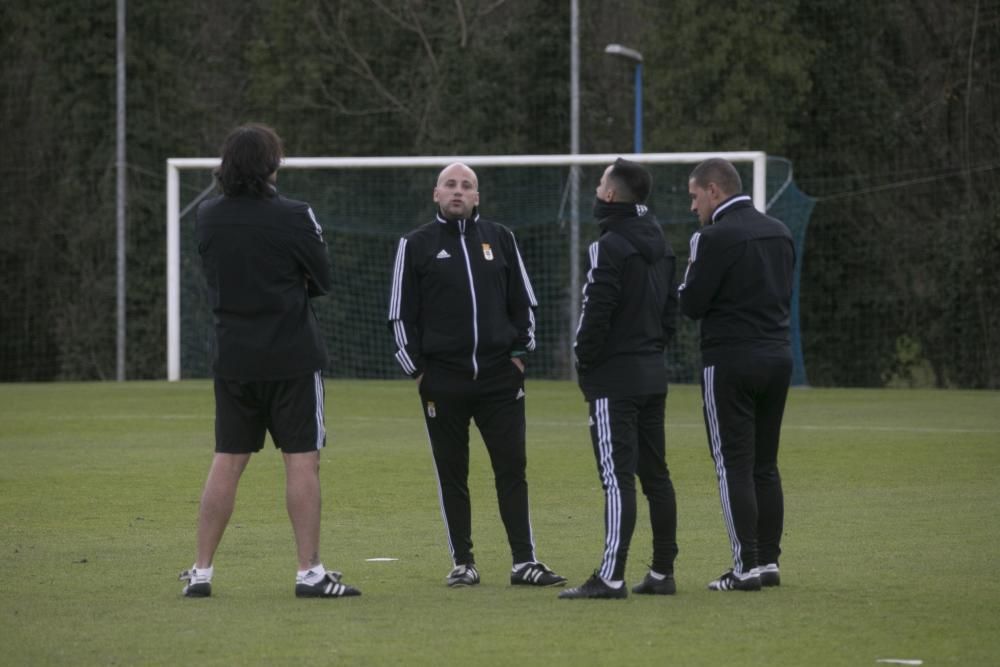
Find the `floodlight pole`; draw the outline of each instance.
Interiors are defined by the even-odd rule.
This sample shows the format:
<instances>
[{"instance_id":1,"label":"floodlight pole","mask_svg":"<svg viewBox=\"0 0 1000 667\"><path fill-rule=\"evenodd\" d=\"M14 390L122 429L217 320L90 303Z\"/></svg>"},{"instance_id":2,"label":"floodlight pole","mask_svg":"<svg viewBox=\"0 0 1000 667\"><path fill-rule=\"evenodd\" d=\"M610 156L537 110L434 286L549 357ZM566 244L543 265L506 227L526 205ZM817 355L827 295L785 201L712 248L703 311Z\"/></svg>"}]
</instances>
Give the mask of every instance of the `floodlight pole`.
<instances>
[{"instance_id":1,"label":"floodlight pole","mask_svg":"<svg viewBox=\"0 0 1000 667\"><path fill-rule=\"evenodd\" d=\"M610 44L605 47L605 54L619 56L635 63L634 84L634 154L642 153L643 128L642 123L642 92L643 58L642 53L619 44Z\"/></svg>"},{"instance_id":2,"label":"floodlight pole","mask_svg":"<svg viewBox=\"0 0 1000 667\"><path fill-rule=\"evenodd\" d=\"M126 0L117 0L116 15L116 175L117 183L116 210L116 381L126 380L126 206L127 188L126 139L126 108L125 93L126 71L125 67L126 51L125 33L126 29Z\"/></svg>"},{"instance_id":3,"label":"floodlight pole","mask_svg":"<svg viewBox=\"0 0 1000 667\"><path fill-rule=\"evenodd\" d=\"M580 285L580 217L579 204L580 182L580 165L572 164L569 171L569 202L570 206L569 237L569 281L567 334L568 348L567 361L570 379L577 380L574 346L576 328L580 313L581 302ZM571 0L570 79L570 155L578 155L580 150L580 72L579 49L579 13L578 0Z\"/></svg>"},{"instance_id":4,"label":"floodlight pole","mask_svg":"<svg viewBox=\"0 0 1000 667\"><path fill-rule=\"evenodd\" d=\"M642 103L642 81L643 65L641 61L637 63L635 70L635 92L634 96L635 100L634 141L634 152L638 154L642 153L643 124Z\"/></svg>"}]
</instances>

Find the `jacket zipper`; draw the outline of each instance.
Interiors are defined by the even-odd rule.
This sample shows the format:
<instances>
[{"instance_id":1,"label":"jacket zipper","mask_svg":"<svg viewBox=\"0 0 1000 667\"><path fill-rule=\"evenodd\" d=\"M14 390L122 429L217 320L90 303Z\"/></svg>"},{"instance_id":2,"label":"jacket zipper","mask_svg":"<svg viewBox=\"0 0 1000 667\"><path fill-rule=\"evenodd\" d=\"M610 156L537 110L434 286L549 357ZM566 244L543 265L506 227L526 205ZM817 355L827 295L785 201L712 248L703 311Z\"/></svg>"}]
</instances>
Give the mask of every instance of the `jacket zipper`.
<instances>
[{"instance_id":1,"label":"jacket zipper","mask_svg":"<svg viewBox=\"0 0 1000 667\"><path fill-rule=\"evenodd\" d=\"M478 364L477 360L478 342L478 311L475 288L471 266L471 263L466 243L466 220L458 220L461 244L465 261L472 302L473 348L472 355L473 379L477 379L478 375Z\"/></svg>"}]
</instances>

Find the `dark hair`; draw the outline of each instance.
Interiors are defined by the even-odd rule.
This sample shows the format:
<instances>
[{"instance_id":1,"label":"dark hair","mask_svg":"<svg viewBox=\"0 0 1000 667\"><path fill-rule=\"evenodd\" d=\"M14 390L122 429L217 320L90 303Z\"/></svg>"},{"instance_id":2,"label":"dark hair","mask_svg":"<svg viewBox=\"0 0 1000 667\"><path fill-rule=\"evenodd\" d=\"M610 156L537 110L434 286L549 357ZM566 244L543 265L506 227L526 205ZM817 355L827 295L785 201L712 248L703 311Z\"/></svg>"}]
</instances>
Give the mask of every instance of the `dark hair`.
<instances>
[{"instance_id":1,"label":"dark hair","mask_svg":"<svg viewBox=\"0 0 1000 667\"><path fill-rule=\"evenodd\" d=\"M614 163L607 177L615 182L616 188L622 196L622 200L627 200L631 203L645 203L650 193L652 185L652 178L650 173L643 165L619 157Z\"/></svg>"},{"instance_id":2,"label":"dark hair","mask_svg":"<svg viewBox=\"0 0 1000 667\"><path fill-rule=\"evenodd\" d=\"M226 196L235 196L243 194L259 197L271 197L275 191L268 179L278 168L283 155L283 146L280 138L273 129L263 124L250 123L234 129L224 141L221 151L221 164L214 172L220 188Z\"/></svg>"},{"instance_id":3,"label":"dark hair","mask_svg":"<svg viewBox=\"0 0 1000 667\"><path fill-rule=\"evenodd\" d=\"M715 183L725 196L742 193L742 181L736 168L728 161L721 158L711 158L698 164L691 173L690 177L699 187L704 188L710 183Z\"/></svg>"}]
</instances>

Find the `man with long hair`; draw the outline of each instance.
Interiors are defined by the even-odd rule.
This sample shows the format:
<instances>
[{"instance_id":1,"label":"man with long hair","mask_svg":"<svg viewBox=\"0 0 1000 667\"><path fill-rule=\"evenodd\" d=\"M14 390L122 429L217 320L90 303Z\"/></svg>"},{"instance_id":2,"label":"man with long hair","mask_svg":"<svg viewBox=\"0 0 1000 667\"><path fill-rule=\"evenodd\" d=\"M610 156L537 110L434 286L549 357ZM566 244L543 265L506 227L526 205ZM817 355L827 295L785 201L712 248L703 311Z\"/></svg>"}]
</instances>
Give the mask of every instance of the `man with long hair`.
<instances>
[{"instance_id":1,"label":"man with long hair","mask_svg":"<svg viewBox=\"0 0 1000 667\"><path fill-rule=\"evenodd\" d=\"M298 562L295 591L297 597L337 597L361 595L359 590L342 582L340 573L326 570L319 557L321 505L318 451L325 446L323 370L328 363L326 348L309 299L327 294L332 289L331 264L321 229L309 204L285 198L276 191L276 174L283 155L282 142L273 129L257 123L237 127L224 141L221 164L215 175L222 194L202 203L197 210L196 234L215 325L213 364L215 403L215 453L201 499L198 519L196 560L191 568L181 573L186 597L210 596L214 556L233 511L238 484L252 453L262 450L267 432L283 455L286 471L286 503L295 538Z\"/></svg>"}]
</instances>

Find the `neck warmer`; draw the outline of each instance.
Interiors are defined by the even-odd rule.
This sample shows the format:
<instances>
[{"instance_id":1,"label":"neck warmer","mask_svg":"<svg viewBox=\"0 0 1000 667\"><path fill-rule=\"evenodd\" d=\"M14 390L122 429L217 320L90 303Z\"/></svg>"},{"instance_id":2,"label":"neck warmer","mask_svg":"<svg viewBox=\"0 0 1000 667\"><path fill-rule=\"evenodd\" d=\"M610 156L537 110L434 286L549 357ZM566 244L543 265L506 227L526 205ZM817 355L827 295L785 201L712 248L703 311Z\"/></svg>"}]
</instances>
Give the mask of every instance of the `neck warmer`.
<instances>
[{"instance_id":1,"label":"neck warmer","mask_svg":"<svg viewBox=\"0 0 1000 667\"><path fill-rule=\"evenodd\" d=\"M595 197L593 208L593 213L595 220L600 221L609 218L615 218L630 217L628 218L640 217L646 214L648 209L645 205L632 202L607 202L599 198Z\"/></svg>"}]
</instances>

